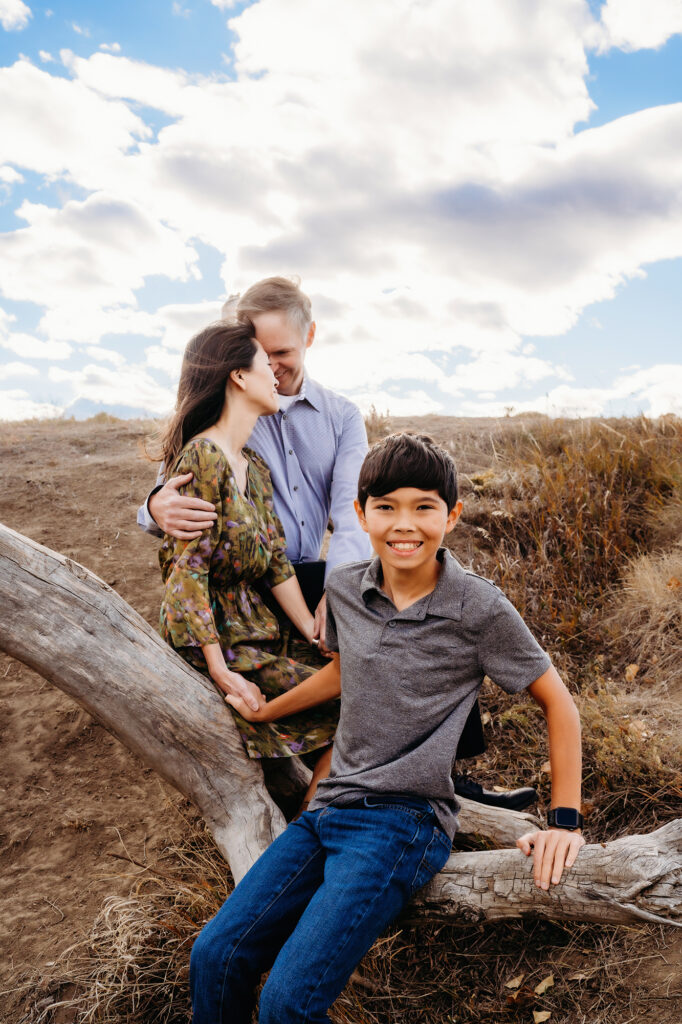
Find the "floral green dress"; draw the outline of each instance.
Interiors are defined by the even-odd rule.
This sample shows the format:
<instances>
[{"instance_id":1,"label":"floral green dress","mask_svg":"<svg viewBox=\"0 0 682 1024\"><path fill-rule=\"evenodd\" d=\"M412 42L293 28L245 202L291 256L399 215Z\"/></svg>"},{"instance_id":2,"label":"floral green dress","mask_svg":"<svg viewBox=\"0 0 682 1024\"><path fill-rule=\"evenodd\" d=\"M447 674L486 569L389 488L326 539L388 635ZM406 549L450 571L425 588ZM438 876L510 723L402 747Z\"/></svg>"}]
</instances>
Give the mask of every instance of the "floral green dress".
<instances>
[{"instance_id":1,"label":"floral green dress","mask_svg":"<svg viewBox=\"0 0 682 1024\"><path fill-rule=\"evenodd\" d=\"M193 472L194 478L181 491L214 503L217 515L213 528L192 541L181 541L166 535L158 553L165 589L160 618L160 633L190 665L209 675L201 644L220 643L227 666L255 683L269 700L311 676L316 669L284 656L277 620L256 589L259 580L273 588L295 574L286 556L283 529L273 507L271 478L264 460L251 449L243 449L248 462L246 495L241 493L223 450L208 438L194 438L184 448L172 470L173 475ZM248 754L251 758L294 756L330 745L338 720L338 700L272 723L249 723L231 709Z\"/></svg>"}]
</instances>

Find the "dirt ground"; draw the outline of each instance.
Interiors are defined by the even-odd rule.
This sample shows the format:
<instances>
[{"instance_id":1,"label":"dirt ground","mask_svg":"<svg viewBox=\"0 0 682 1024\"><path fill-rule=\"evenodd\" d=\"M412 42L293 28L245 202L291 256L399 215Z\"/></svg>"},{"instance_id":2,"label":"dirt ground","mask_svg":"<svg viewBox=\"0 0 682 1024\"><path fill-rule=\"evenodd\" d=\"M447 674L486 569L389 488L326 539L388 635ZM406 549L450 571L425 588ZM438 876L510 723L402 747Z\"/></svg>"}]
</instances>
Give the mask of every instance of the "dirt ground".
<instances>
[{"instance_id":1,"label":"dirt ground","mask_svg":"<svg viewBox=\"0 0 682 1024\"><path fill-rule=\"evenodd\" d=\"M184 801L67 697L24 666L0 654L0 722L3 774L0 790L0 989L5 1024L20 1021L34 977L66 947L86 936L104 896L128 891L125 855L140 861L159 855ZM51 422L0 425L0 522L90 568L118 591L149 623L156 624L161 593L156 540L142 533L135 524L136 507L154 482L155 468L142 457L141 444L149 425L139 422ZM671 993L679 993L679 942L675 938L650 985L661 994L656 1020L673 1022L666 1014ZM628 1007L624 1020L648 1019L653 1005L644 1003L638 1016Z\"/></svg>"}]
</instances>

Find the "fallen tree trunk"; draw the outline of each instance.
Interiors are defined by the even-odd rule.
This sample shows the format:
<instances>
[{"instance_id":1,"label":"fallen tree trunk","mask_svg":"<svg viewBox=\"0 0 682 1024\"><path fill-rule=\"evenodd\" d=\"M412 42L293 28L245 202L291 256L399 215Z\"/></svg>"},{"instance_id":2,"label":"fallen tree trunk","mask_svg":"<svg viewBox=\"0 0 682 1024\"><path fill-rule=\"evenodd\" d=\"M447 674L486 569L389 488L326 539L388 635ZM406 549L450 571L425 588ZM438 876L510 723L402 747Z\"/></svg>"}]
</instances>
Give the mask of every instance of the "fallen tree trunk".
<instances>
[{"instance_id":1,"label":"fallen tree trunk","mask_svg":"<svg viewBox=\"0 0 682 1024\"><path fill-rule=\"evenodd\" d=\"M446 919L465 923L534 916L555 920L591 921L603 924L628 924L645 921L682 926L682 819L678 819L647 835L628 836L605 844L586 845L581 851L573 867L566 872L560 885L541 891L533 883L532 858L526 858L517 850L499 850L470 853L453 853L442 871L417 896L410 907L410 916Z\"/></svg>"},{"instance_id":2,"label":"fallen tree trunk","mask_svg":"<svg viewBox=\"0 0 682 1024\"><path fill-rule=\"evenodd\" d=\"M119 595L86 568L0 525L0 602L3 617L0 648L32 668L78 701L89 713L198 807L237 881L285 826L284 817L266 790L260 765L246 756L229 710L209 680L191 669ZM641 918L649 904L630 909L633 887L658 886L650 914L659 920L668 906L671 924L677 921L681 880L679 875L659 873L661 853L653 857L650 837L633 837L602 847L585 848L567 881L547 895L531 886L530 863L516 850L453 854L446 867L415 903L418 913L466 920L524 916L530 913L559 918L619 922ZM533 816L462 801L459 831L484 835L503 846L539 823ZM639 844L641 869L635 881L617 843ZM283 767L290 779L303 786L308 774L294 763ZM679 867L682 836L682 821L677 832L669 831L665 842L675 848Z\"/></svg>"}]
</instances>

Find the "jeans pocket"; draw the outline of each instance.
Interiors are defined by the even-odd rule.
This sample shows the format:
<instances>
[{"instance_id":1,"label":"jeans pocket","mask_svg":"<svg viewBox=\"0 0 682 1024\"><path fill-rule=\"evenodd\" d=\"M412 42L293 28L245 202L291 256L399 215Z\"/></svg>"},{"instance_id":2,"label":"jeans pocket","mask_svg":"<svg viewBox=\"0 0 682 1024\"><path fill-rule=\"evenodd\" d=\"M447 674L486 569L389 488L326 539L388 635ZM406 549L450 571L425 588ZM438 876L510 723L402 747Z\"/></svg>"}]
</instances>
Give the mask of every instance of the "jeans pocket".
<instances>
[{"instance_id":1,"label":"jeans pocket","mask_svg":"<svg viewBox=\"0 0 682 1024\"><path fill-rule=\"evenodd\" d=\"M451 841L440 828L434 827L432 835L420 862L411 885L411 895L430 881L444 866L448 859L452 849Z\"/></svg>"}]
</instances>

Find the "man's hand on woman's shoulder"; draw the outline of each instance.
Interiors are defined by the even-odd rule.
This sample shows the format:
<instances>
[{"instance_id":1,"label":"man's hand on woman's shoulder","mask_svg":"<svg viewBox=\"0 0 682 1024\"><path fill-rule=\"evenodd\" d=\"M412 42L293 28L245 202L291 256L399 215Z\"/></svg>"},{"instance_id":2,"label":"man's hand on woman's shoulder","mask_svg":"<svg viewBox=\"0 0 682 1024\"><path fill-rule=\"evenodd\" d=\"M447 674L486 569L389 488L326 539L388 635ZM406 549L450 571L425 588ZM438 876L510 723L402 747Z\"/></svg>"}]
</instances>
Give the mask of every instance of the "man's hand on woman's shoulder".
<instances>
[{"instance_id":1,"label":"man's hand on woman's shoulder","mask_svg":"<svg viewBox=\"0 0 682 1024\"><path fill-rule=\"evenodd\" d=\"M204 530L211 528L216 518L215 506L211 503L199 498L179 493L179 489L193 479L193 472L170 478L166 484L149 499L148 506L150 514L163 532L181 540L197 539Z\"/></svg>"}]
</instances>

